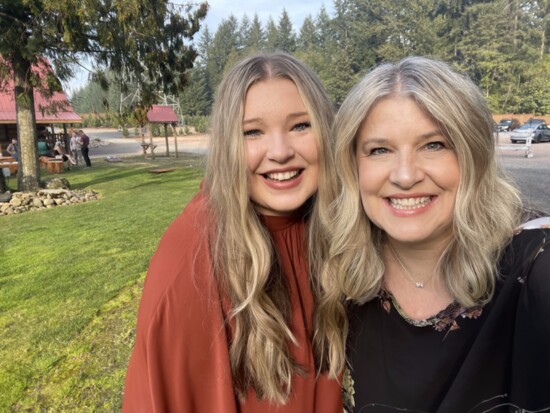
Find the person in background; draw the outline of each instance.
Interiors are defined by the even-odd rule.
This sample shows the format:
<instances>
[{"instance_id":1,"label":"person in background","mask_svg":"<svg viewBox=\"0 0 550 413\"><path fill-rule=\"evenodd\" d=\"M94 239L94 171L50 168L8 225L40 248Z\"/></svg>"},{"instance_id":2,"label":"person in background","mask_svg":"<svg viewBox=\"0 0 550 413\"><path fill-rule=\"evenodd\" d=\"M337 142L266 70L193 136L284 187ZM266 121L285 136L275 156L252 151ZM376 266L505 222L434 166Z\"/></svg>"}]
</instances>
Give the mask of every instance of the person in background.
<instances>
[{"instance_id":1,"label":"person in background","mask_svg":"<svg viewBox=\"0 0 550 413\"><path fill-rule=\"evenodd\" d=\"M70 165L76 165L76 161L75 160L71 155L67 154L67 152L64 145L60 141L56 141L56 142L53 149L55 159L56 158L62 159L64 163L65 162L67 163L67 167L70 171Z\"/></svg>"},{"instance_id":2,"label":"person in background","mask_svg":"<svg viewBox=\"0 0 550 413\"><path fill-rule=\"evenodd\" d=\"M91 161L89 157L89 150L90 140L88 136L81 130L79 130L78 135L80 139L81 152L87 167L91 167L92 166Z\"/></svg>"},{"instance_id":3,"label":"person in background","mask_svg":"<svg viewBox=\"0 0 550 413\"><path fill-rule=\"evenodd\" d=\"M309 282L316 274L309 272L308 255L314 255L318 245L316 235L322 225L320 206L331 197L323 190L333 178L330 129L333 117L332 106L318 78L302 63L287 54L253 55L243 60L228 72L218 89L213 111L211 139L205 177L200 190L164 235L150 264L139 309L135 345L127 372L123 406L123 412L234 413L342 413L339 373L322 346L331 334L317 330L318 321L315 316L316 291Z\"/></svg>"},{"instance_id":4,"label":"person in background","mask_svg":"<svg viewBox=\"0 0 550 413\"><path fill-rule=\"evenodd\" d=\"M349 319L348 355L349 367L344 379L344 399L348 412L458 412L547 411L550 405L550 229L520 227L522 211L520 194L497 164L492 117L482 93L472 81L442 62L414 56L396 63L383 64L370 72L353 88L339 110L335 123L335 155L340 193L333 203L330 248L321 278L329 299L321 305L334 309L333 315L347 312ZM348 325L343 323L341 338L346 339Z\"/></svg>"},{"instance_id":5,"label":"person in background","mask_svg":"<svg viewBox=\"0 0 550 413\"><path fill-rule=\"evenodd\" d=\"M19 161L18 156L18 150L17 139L12 139L10 144L7 146L6 151L8 152L9 156L13 157L17 162Z\"/></svg>"},{"instance_id":6,"label":"person in background","mask_svg":"<svg viewBox=\"0 0 550 413\"><path fill-rule=\"evenodd\" d=\"M71 136L70 141L70 152L77 165L82 163L84 160L81 149L80 138L78 134L72 129L69 130L69 135Z\"/></svg>"}]
</instances>

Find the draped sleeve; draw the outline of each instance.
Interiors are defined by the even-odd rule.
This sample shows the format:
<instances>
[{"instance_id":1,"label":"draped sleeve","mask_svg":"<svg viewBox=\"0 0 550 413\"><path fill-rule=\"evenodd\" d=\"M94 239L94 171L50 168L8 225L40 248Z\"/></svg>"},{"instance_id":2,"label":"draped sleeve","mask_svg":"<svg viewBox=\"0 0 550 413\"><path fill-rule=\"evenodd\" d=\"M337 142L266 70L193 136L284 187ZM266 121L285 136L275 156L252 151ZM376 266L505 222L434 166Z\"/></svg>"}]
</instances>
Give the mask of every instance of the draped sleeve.
<instances>
[{"instance_id":1,"label":"draped sleeve","mask_svg":"<svg viewBox=\"0 0 550 413\"><path fill-rule=\"evenodd\" d=\"M136 330L136 341L127 372L123 402L123 412L174 413L333 413L342 411L339 383L322 376L316 379L310 342L313 299L307 275L307 250L304 243L304 224L302 220L279 221L263 220L273 236L275 245L281 258L283 270L289 281L293 314L291 327L299 343L290 349L298 362L307 367L307 374L293 378L292 398L283 406L277 406L257 399L253 391L243 400L238 400L235 395L229 359L229 344L224 315L225 298L220 296L214 279L206 232L208 227L205 196L200 192L188 205L184 211L171 225L164 235L150 263L139 308Z\"/></svg>"}]
</instances>

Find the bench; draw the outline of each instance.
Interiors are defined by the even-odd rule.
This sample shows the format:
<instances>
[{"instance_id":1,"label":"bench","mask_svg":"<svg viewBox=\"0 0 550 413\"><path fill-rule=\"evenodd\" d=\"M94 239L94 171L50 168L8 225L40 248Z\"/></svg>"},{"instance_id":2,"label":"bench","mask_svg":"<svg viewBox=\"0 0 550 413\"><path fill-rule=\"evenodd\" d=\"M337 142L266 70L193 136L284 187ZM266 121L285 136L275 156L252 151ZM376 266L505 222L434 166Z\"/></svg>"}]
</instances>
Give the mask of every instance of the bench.
<instances>
[{"instance_id":1,"label":"bench","mask_svg":"<svg viewBox=\"0 0 550 413\"><path fill-rule=\"evenodd\" d=\"M64 163L62 159L52 158L44 156L40 156L42 157L39 157L40 165L45 168L47 169L48 173L52 173L59 174L63 172L63 169Z\"/></svg>"},{"instance_id":2,"label":"bench","mask_svg":"<svg viewBox=\"0 0 550 413\"><path fill-rule=\"evenodd\" d=\"M524 151L526 159L527 158L531 158L534 156L531 150L532 142L532 138L528 137L523 145L521 144L514 144L502 145L498 144L496 149L502 150L523 151Z\"/></svg>"},{"instance_id":3,"label":"bench","mask_svg":"<svg viewBox=\"0 0 550 413\"><path fill-rule=\"evenodd\" d=\"M10 172L11 175L16 175L18 171L18 162L12 157L0 157L0 169L3 168L8 168Z\"/></svg>"}]
</instances>

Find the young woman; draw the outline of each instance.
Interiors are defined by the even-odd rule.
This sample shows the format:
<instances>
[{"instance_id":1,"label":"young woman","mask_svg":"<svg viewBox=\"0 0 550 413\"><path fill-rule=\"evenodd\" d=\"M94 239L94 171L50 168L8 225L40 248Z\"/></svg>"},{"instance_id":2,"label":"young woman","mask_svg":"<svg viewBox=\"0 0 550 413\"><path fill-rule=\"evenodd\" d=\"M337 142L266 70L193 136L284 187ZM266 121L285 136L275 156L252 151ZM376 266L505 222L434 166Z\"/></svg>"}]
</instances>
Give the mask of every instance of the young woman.
<instances>
[{"instance_id":1,"label":"young woman","mask_svg":"<svg viewBox=\"0 0 550 413\"><path fill-rule=\"evenodd\" d=\"M326 342L315 334L314 309L315 297L309 276L307 239L315 239L325 221L319 207L334 196L323 189L334 187L331 160L330 128L333 116L332 107L317 77L299 61L285 54L255 55L237 64L226 76L219 87L213 112L211 140L205 178L200 191L166 232L150 264L138 316L136 340L127 375L123 406L124 412L233 413L259 412L334 413L342 411L338 372L329 377L330 363L322 345Z\"/></svg>"},{"instance_id":2,"label":"young woman","mask_svg":"<svg viewBox=\"0 0 550 413\"><path fill-rule=\"evenodd\" d=\"M550 231L546 229L519 230L521 206L518 192L505 179L497 166L491 114L478 87L443 63L425 58L408 58L396 64L385 64L369 72L353 89L343 103L335 121L336 140L335 160L342 189L334 204L333 237L322 280L327 289L333 291L331 304L343 312L345 299L354 303L349 307L348 372L345 379L345 402L350 412L450 412L541 411L550 408L550 271Z\"/></svg>"}]
</instances>

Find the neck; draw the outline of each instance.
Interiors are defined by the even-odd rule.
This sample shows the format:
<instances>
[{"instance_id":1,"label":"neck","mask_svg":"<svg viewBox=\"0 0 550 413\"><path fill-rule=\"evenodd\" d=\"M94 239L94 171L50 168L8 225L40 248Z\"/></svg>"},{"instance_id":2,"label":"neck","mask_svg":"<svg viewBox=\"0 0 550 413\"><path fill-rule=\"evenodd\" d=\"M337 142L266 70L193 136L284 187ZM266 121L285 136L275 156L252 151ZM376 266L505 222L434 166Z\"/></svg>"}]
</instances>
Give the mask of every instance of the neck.
<instances>
[{"instance_id":1,"label":"neck","mask_svg":"<svg viewBox=\"0 0 550 413\"><path fill-rule=\"evenodd\" d=\"M444 249L440 248L417 249L393 243L389 240L385 249L385 259L388 271L385 278L391 278L399 280L417 288L431 287L433 289L436 284L440 284L441 278L438 269L440 259Z\"/></svg>"}]
</instances>

